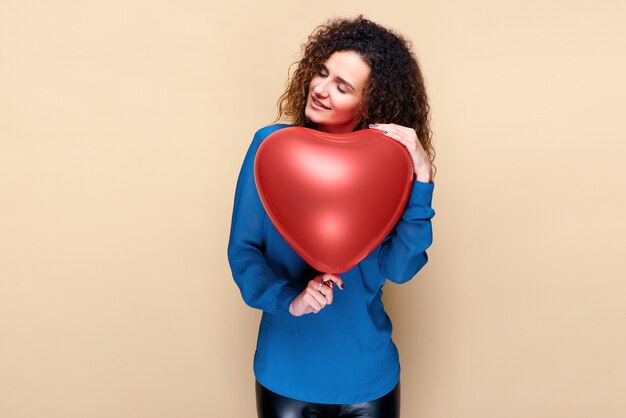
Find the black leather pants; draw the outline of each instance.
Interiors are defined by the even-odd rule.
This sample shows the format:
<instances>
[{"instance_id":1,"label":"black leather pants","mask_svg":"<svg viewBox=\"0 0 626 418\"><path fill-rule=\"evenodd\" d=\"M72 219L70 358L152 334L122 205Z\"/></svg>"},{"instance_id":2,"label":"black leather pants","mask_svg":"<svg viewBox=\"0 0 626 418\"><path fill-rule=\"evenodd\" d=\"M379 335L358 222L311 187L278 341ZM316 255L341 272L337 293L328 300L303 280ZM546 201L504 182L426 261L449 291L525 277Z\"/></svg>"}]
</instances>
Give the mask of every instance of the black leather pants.
<instances>
[{"instance_id":1,"label":"black leather pants","mask_svg":"<svg viewBox=\"0 0 626 418\"><path fill-rule=\"evenodd\" d=\"M368 402L353 404L326 404L307 402L302 401L280 395L266 388L256 381L256 399L258 418L327 418L350 417L387 418L400 418L400 382L387 394L377 399Z\"/></svg>"}]
</instances>

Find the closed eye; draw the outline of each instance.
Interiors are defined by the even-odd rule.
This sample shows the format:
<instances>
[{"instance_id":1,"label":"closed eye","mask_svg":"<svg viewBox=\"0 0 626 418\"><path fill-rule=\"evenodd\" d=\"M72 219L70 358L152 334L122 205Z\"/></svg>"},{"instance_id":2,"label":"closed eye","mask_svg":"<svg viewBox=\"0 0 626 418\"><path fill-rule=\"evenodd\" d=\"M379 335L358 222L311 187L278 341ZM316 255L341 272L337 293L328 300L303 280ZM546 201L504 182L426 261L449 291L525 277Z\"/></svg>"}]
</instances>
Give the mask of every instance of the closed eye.
<instances>
[{"instance_id":1,"label":"closed eye","mask_svg":"<svg viewBox=\"0 0 626 418\"><path fill-rule=\"evenodd\" d=\"M342 90L339 86L342 84L338 83L337 84L337 88L342 94L346 94L348 92L344 90ZM326 76L321 69L318 73L321 76L326 77Z\"/></svg>"}]
</instances>

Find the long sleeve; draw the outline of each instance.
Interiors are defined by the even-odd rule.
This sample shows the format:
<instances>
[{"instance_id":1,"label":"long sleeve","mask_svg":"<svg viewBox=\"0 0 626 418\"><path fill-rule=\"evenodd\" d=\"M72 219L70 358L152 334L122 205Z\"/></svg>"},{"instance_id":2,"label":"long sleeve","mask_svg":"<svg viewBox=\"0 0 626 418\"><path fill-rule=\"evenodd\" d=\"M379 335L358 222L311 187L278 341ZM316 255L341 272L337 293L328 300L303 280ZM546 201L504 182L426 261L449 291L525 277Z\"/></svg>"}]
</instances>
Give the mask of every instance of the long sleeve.
<instances>
[{"instance_id":1,"label":"long sleeve","mask_svg":"<svg viewBox=\"0 0 626 418\"><path fill-rule=\"evenodd\" d=\"M414 180L409 198L405 209L399 220L392 231L381 243L378 264L382 276L396 283L403 283L412 279L416 274L428 261L426 250L432 243L432 227L431 218L436 214L431 206L434 183L426 183Z\"/></svg>"},{"instance_id":2,"label":"long sleeve","mask_svg":"<svg viewBox=\"0 0 626 418\"><path fill-rule=\"evenodd\" d=\"M270 268L263 254L264 245L263 240L263 225L266 215L256 188L254 177L254 159L258 148L263 139L269 134L265 127L257 131L245 157L239 176L236 188L228 249L228 257L233 277L240 290L242 297L247 305L273 314L284 313L289 314L289 305L300 292L292 286L289 279L278 277Z\"/></svg>"}]
</instances>

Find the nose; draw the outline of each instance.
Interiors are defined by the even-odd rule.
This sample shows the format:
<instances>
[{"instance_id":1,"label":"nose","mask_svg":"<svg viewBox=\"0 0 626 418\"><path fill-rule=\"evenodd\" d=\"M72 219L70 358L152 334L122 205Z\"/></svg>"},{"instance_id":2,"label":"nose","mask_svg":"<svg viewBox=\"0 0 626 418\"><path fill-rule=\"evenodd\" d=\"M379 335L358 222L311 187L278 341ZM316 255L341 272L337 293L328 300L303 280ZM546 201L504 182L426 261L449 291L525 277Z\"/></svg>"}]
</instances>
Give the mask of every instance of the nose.
<instances>
[{"instance_id":1,"label":"nose","mask_svg":"<svg viewBox=\"0 0 626 418\"><path fill-rule=\"evenodd\" d=\"M321 97L326 97L327 95L327 86L326 81L328 81L328 77L327 79L321 81L316 85L314 86L313 90L316 94L317 95Z\"/></svg>"}]
</instances>

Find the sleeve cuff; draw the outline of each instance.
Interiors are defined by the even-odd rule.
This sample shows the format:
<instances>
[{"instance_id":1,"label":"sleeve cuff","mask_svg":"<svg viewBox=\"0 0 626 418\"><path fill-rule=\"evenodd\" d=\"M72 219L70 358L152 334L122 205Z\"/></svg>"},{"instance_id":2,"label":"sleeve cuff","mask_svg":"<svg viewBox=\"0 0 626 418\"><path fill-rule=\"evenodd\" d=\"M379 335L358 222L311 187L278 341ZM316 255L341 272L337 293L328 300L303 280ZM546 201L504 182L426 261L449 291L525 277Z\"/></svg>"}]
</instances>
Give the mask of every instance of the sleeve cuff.
<instances>
[{"instance_id":1,"label":"sleeve cuff","mask_svg":"<svg viewBox=\"0 0 626 418\"><path fill-rule=\"evenodd\" d=\"M289 314L289 307L292 301L301 293L291 285L286 285L280 289L276 295L275 302L276 300L276 310L281 313Z\"/></svg>"},{"instance_id":2,"label":"sleeve cuff","mask_svg":"<svg viewBox=\"0 0 626 418\"><path fill-rule=\"evenodd\" d=\"M409 197L408 204L409 206L428 207L432 207L432 199L434 188L434 183L432 182L427 183L418 181L419 180L413 180L412 190Z\"/></svg>"}]
</instances>

